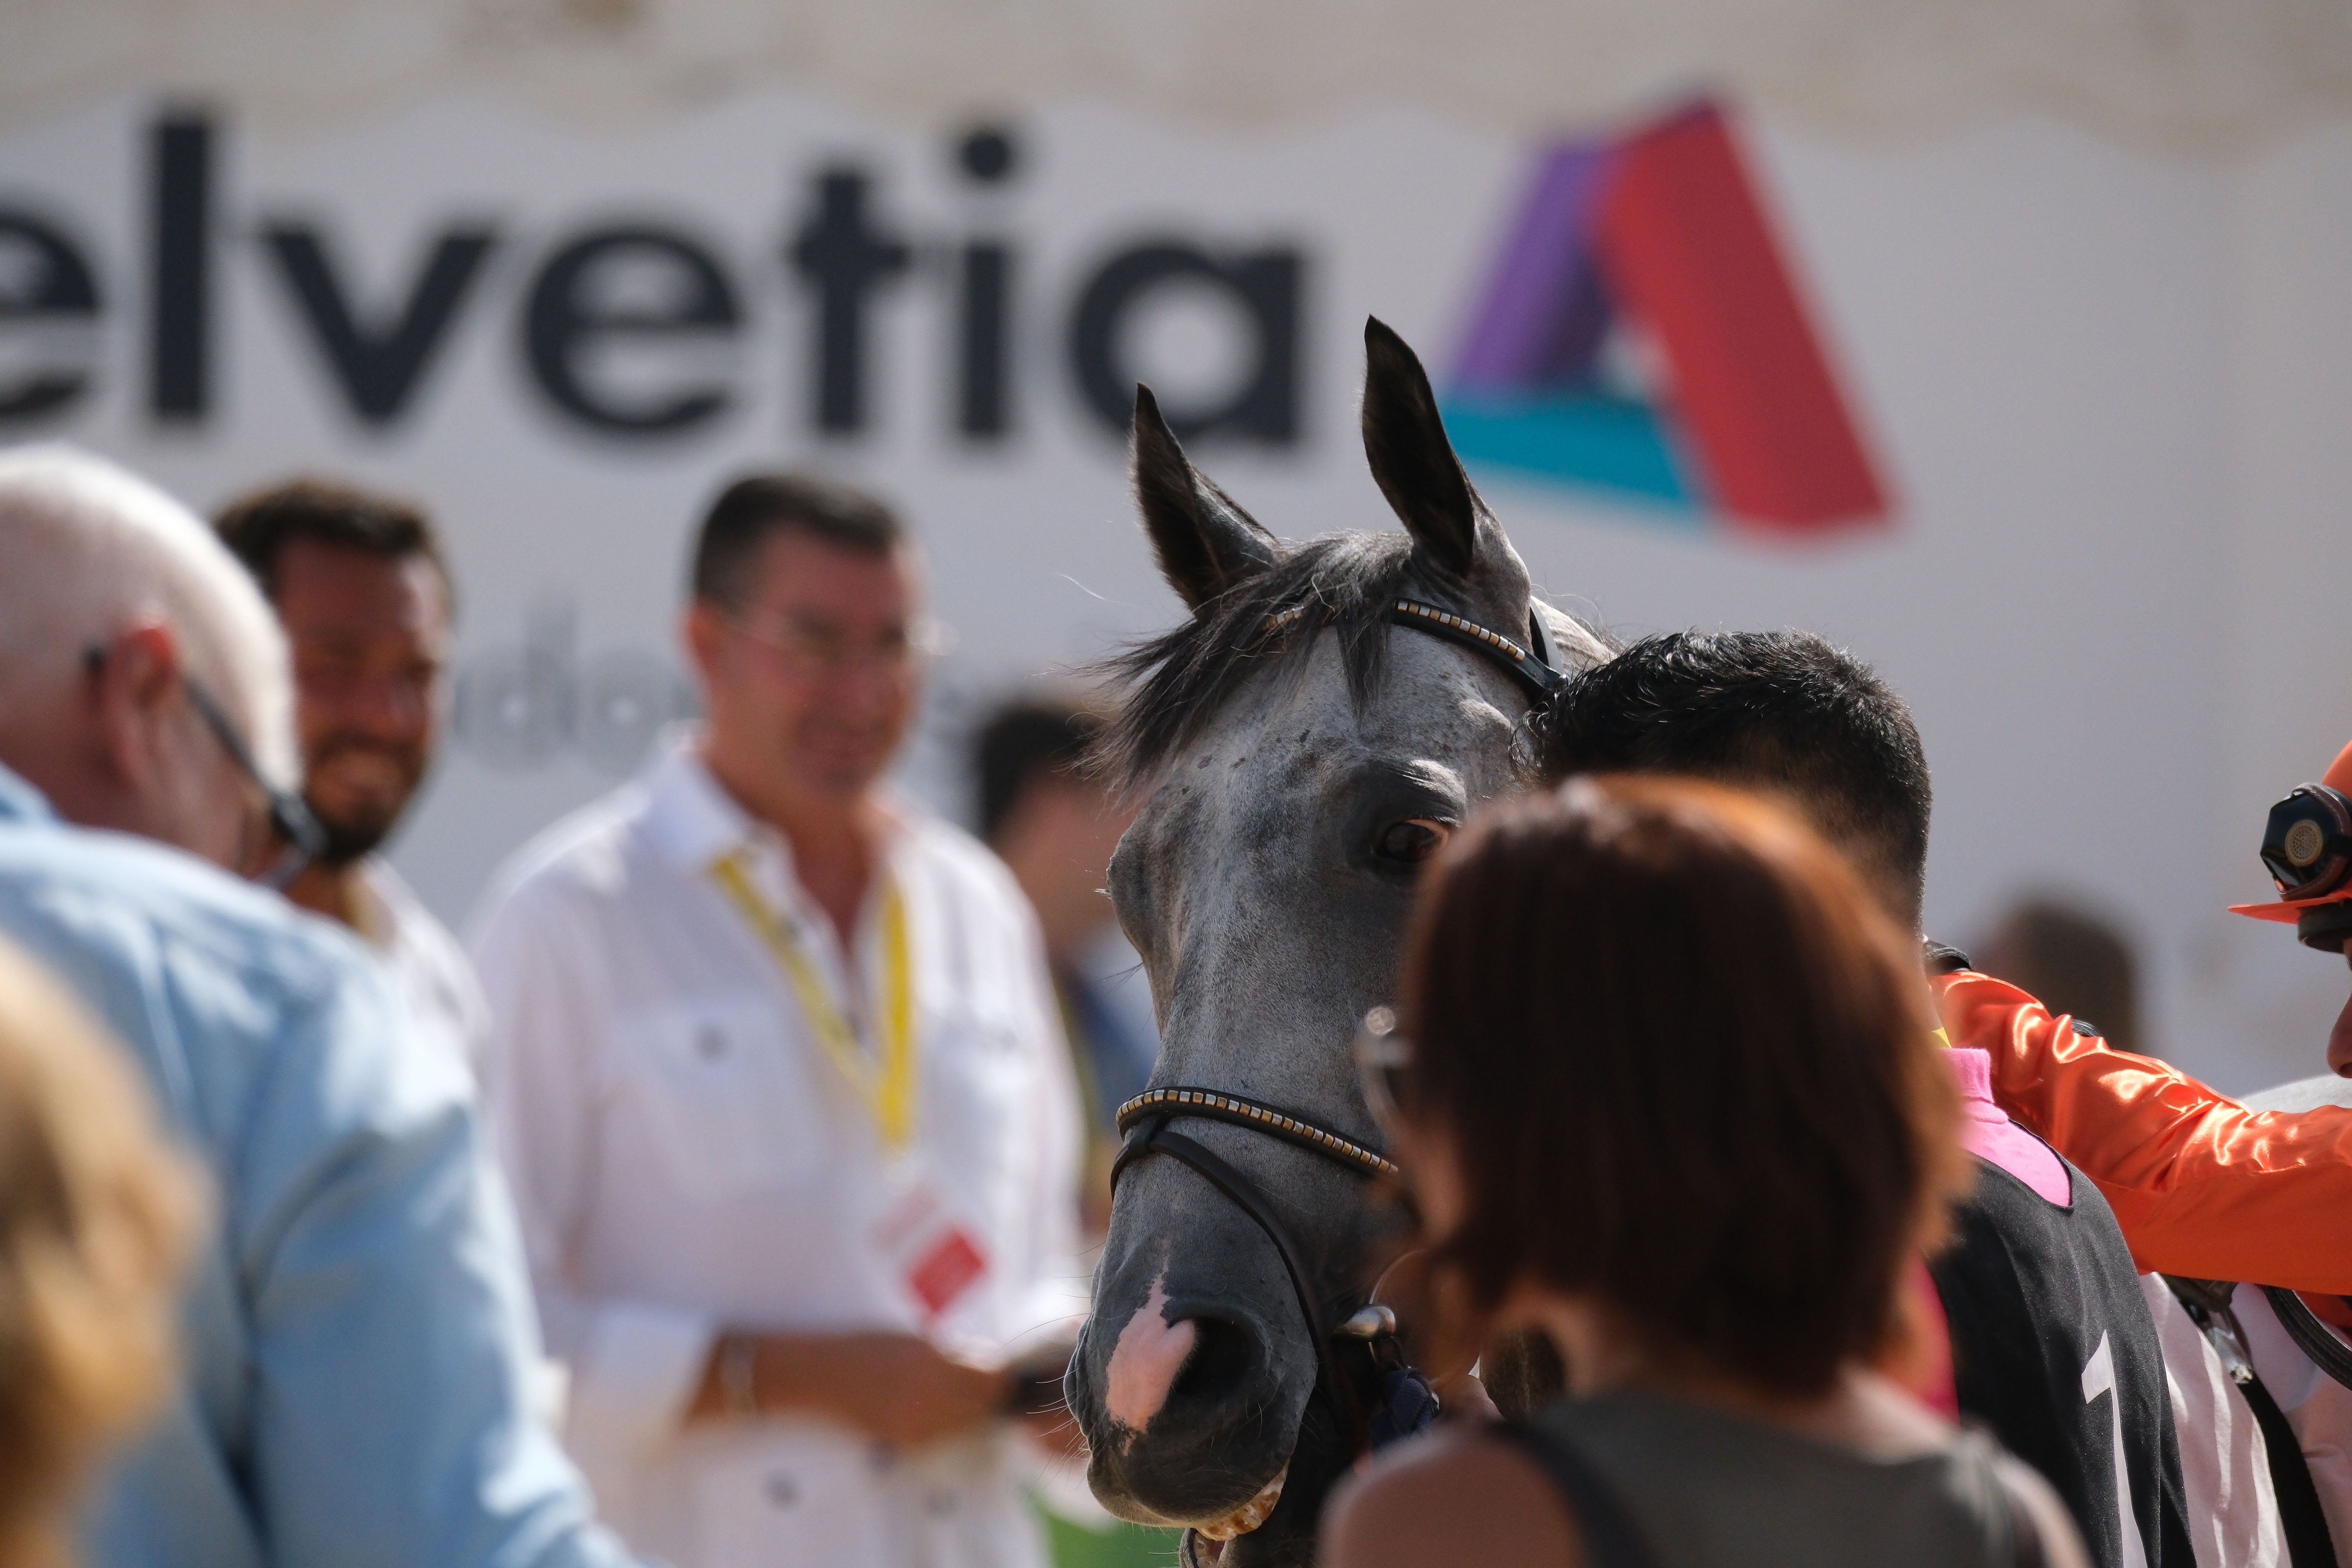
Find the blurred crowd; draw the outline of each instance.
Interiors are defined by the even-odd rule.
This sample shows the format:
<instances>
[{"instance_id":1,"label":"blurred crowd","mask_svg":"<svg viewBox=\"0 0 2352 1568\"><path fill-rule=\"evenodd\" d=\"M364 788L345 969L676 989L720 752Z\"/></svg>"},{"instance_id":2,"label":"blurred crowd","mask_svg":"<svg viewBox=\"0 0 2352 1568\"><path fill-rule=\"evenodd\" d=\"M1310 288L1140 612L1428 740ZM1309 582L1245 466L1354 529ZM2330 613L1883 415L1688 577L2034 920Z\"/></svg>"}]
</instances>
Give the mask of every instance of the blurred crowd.
<instances>
[{"instance_id":1,"label":"blurred crowd","mask_svg":"<svg viewBox=\"0 0 2352 1568\"><path fill-rule=\"evenodd\" d=\"M1114 710L1080 682L1010 692L970 733L971 832L891 784L938 641L915 532L877 496L801 472L740 478L696 519L677 621L704 717L664 737L632 781L547 828L498 869L461 942L405 886L384 853L435 764L462 593L426 505L313 476L254 491L206 522L140 477L69 448L0 454L0 1564L1020 1565L1085 1556L1211 1562L1237 1533L1103 1533L1064 1391L1128 1133L1184 955L1141 974L1104 890L1139 801L1096 762ZM2352 1561L2352 1256L2342 1244L2352 1119L2333 1076L2249 1108L2146 1058L2128 938L2062 895L2026 899L1966 954L1920 941L1930 785L1909 712L1866 665L1811 637L1778 632L1653 637L1568 681L1530 726L1541 784L1464 822L1410 818L1398 857L1422 866L1401 980L1358 1044L1362 1110L1381 1134L1423 1275L1370 1331L1427 1402L1337 1493L1318 1549L1328 1563L2297 1564ZM2352 749L2273 814L2263 853L2305 944L2340 953L2352 918ZM1138 1433L1226 1342L1165 1300L1111 1365L1108 1408ZM1532 1352L1538 1399L1492 1397Z\"/></svg>"}]
</instances>

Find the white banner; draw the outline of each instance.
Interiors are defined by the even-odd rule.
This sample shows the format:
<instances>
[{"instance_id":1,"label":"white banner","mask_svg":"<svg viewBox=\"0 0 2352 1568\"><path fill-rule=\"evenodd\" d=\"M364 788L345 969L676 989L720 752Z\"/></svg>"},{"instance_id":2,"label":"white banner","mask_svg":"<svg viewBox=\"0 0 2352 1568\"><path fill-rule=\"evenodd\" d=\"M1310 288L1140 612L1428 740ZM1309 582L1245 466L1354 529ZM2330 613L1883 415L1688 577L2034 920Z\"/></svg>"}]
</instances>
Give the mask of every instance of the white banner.
<instances>
[{"instance_id":1,"label":"white banner","mask_svg":"<svg viewBox=\"0 0 2352 1568\"><path fill-rule=\"evenodd\" d=\"M233 100L278 127L340 125L452 89L496 93L585 126L622 127L752 89L806 90L918 125L970 107L1104 100L1220 130L1312 125L1389 106L1438 114L1511 135L1539 135L1635 115L1695 82L1714 83L1776 113L1848 135L1916 136L2022 111L2055 114L2104 134L2173 149L2242 149L2352 105L2352 16L2333 0L2233 0L2228 5L2133 0L1033 0L978 6L961 0L866 0L845 5L780 5L758 0L12 0L0 66L0 118L47 113L108 93L169 81Z\"/></svg>"},{"instance_id":2,"label":"white banner","mask_svg":"<svg viewBox=\"0 0 2352 1568\"><path fill-rule=\"evenodd\" d=\"M1545 588L1622 634L1691 625L1818 628L1880 665L1916 706L1938 784L1930 922L1962 941L2022 888L2074 889L2121 912L2150 961L2159 1047L2238 1088L2314 1069L2343 973L2219 911L2264 889L2252 853L2265 806L2352 734L2352 706L2333 669L2270 679L2268 561L2280 554L2345 581L2343 531L2307 504L2327 479L2326 431L2289 435L2248 489L2246 411L2352 382L2352 349L2243 311L2247 278L2314 292L2352 250L2352 223L2296 229L2352 162L2340 138L2240 166L2162 159L2032 120L1906 147L1857 150L1733 114L1726 142L1839 425L1882 506L1736 515L1743 451L1765 460L1786 377L1758 379L1745 317L1709 326L1667 279L1675 246L1739 204L1675 175L1577 209L1578 169L1633 169L1641 138L1550 149L1402 112L1255 137L1205 135L1098 107L1049 108L973 137L877 125L793 96L750 97L666 123L591 133L483 100L446 100L330 134L269 135L232 112L141 96L107 101L0 135L0 440L63 437L124 458L202 509L297 470L325 470L422 496L452 546L462 612L458 701L442 764L395 857L437 910L460 920L496 864L538 827L628 773L655 727L689 704L672 637L689 529L717 488L744 468L808 463L878 488L926 540L940 615L954 628L916 780L961 812L953 753L974 704L1173 617L1123 495L1125 389L1141 376L1180 416L1198 460L1280 534L1390 525L1352 430L1363 316L1377 312L1418 346L1467 422L1521 395L1536 426L1481 426L1473 469ZM1523 304L1565 341L1482 382L1476 334ZM2249 681L2266 694L2258 731L2243 729ZM1601 293L1570 300L1589 255Z\"/></svg>"}]
</instances>

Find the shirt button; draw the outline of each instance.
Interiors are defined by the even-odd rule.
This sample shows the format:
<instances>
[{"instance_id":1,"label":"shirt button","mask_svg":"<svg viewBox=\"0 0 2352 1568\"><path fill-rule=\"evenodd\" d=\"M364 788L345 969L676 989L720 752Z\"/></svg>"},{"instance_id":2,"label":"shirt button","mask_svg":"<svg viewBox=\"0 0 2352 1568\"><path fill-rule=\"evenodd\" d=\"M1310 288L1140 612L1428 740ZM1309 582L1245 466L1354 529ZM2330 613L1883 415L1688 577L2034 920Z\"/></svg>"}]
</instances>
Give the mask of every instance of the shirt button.
<instances>
[{"instance_id":1,"label":"shirt button","mask_svg":"<svg viewBox=\"0 0 2352 1568\"><path fill-rule=\"evenodd\" d=\"M696 1043L697 1053L705 1060L716 1060L727 1052L727 1043L725 1036L715 1028L705 1027L698 1037Z\"/></svg>"},{"instance_id":2,"label":"shirt button","mask_svg":"<svg viewBox=\"0 0 2352 1568\"><path fill-rule=\"evenodd\" d=\"M776 1473L768 1478L764 1489L767 1499L776 1508L790 1508L797 1502L798 1489L793 1478L789 1474Z\"/></svg>"}]
</instances>

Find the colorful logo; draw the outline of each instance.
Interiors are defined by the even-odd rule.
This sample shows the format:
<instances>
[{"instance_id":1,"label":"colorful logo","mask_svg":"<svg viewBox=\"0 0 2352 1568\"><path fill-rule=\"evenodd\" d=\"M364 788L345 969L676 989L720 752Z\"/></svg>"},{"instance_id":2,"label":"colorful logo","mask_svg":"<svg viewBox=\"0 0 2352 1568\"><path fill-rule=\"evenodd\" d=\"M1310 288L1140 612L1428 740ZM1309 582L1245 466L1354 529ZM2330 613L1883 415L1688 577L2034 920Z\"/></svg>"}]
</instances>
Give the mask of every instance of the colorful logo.
<instances>
[{"instance_id":1,"label":"colorful logo","mask_svg":"<svg viewBox=\"0 0 2352 1568\"><path fill-rule=\"evenodd\" d=\"M1559 145L1546 153L1475 313L1443 409L1456 450L1472 465L1722 519L1742 533L1810 538L1887 525L1888 502L1721 113L1703 105L1618 141Z\"/></svg>"}]
</instances>

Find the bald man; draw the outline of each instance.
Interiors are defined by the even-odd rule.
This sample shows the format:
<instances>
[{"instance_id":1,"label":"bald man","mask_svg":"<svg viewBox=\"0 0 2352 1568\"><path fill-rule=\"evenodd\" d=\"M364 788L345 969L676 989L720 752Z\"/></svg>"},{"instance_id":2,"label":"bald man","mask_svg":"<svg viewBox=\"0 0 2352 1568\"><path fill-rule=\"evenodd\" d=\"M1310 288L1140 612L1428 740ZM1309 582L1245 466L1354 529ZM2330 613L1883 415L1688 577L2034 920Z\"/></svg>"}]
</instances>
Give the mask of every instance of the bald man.
<instances>
[{"instance_id":1,"label":"bald man","mask_svg":"<svg viewBox=\"0 0 2352 1568\"><path fill-rule=\"evenodd\" d=\"M298 801L287 648L256 586L203 524L159 490L97 458L55 447L0 454L0 932L47 962L131 1049L172 1129L214 1174L216 1222L194 1267L184 1310L184 1379L163 1418L106 1477L89 1512L83 1560L110 1567L416 1564L567 1568L625 1563L532 1406L537 1336L512 1215L490 1178L464 1068L450 1052L416 1048L414 1020L389 978L352 936L228 873L261 869L281 882L299 868L278 847L312 837Z\"/></svg>"}]
</instances>

